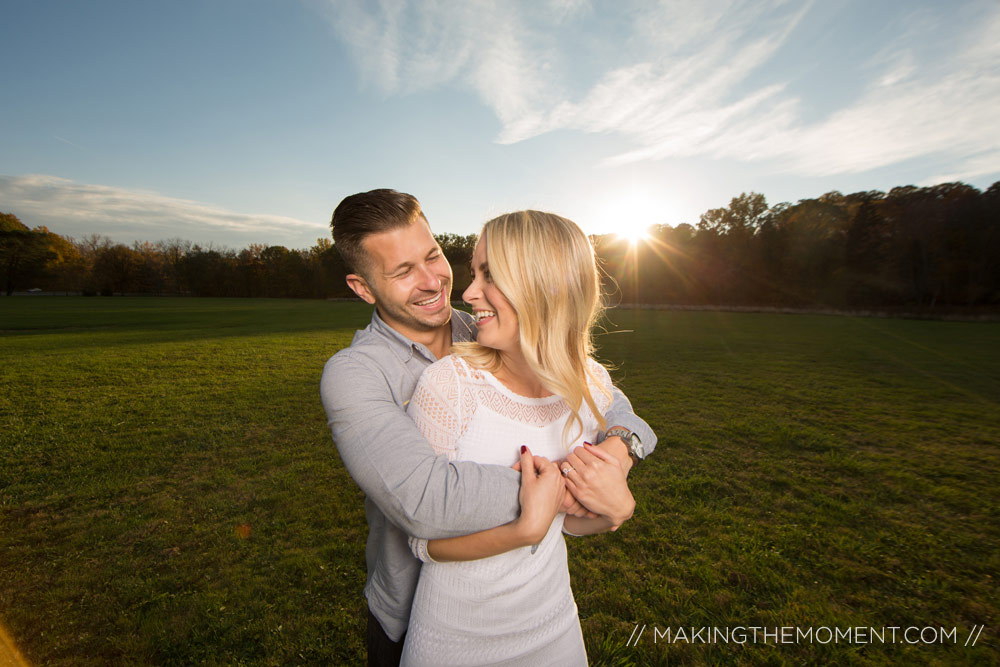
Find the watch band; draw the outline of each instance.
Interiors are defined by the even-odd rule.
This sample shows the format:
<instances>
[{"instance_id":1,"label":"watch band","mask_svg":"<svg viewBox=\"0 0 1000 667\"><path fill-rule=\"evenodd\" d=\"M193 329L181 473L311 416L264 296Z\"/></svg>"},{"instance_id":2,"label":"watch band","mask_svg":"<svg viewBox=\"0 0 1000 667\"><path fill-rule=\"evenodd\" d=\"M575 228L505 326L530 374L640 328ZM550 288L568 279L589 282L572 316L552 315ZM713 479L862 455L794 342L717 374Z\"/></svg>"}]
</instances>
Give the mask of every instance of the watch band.
<instances>
[{"instance_id":1,"label":"watch band","mask_svg":"<svg viewBox=\"0 0 1000 667\"><path fill-rule=\"evenodd\" d=\"M624 427L617 426L610 429L606 432L605 437L620 437L627 446L630 456L635 464L643 459L643 452L640 439L635 433Z\"/></svg>"}]
</instances>

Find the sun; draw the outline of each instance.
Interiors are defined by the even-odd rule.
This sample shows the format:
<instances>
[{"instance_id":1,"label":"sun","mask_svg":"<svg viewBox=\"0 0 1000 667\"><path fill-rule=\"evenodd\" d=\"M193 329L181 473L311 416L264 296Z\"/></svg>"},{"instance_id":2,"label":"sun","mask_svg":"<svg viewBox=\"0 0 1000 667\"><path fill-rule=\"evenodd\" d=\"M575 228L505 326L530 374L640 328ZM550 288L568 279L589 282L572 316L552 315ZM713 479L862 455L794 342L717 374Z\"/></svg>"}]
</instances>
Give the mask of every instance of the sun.
<instances>
[{"instance_id":1,"label":"sun","mask_svg":"<svg viewBox=\"0 0 1000 667\"><path fill-rule=\"evenodd\" d=\"M634 245L649 238L648 228L644 228L637 226L631 227L622 230L616 231L616 235Z\"/></svg>"},{"instance_id":2,"label":"sun","mask_svg":"<svg viewBox=\"0 0 1000 667\"><path fill-rule=\"evenodd\" d=\"M634 244L649 238L649 230L651 226L663 221L665 212L662 204L647 194L639 191L633 191L616 198L611 203L609 217L612 223L611 228L616 235Z\"/></svg>"},{"instance_id":3,"label":"sun","mask_svg":"<svg viewBox=\"0 0 1000 667\"><path fill-rule=\"evenodd\" d=\"M633 247L644 241L650 241L652 228L656 225L664 225L675 218L675 206L669 194L661 188L651 187L643 187L638 184L627 184L623 186L609 186L607 190L595 192L586 204L586 214L579 216L591 233L602 235L609 234L626 241Z\"/></svg>"}]
</instances>

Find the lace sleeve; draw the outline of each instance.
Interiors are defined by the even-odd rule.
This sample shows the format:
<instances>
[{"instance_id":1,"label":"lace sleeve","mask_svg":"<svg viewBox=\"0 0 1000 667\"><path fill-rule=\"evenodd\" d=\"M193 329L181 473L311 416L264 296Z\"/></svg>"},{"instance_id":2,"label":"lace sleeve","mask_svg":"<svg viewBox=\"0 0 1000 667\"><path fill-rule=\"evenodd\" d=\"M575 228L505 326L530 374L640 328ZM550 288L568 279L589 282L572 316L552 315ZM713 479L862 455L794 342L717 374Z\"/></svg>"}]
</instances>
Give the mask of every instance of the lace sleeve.
<instances>
[{"instance_id":1,"label":"lace sleeve","mask_svg":"<svg viewBox=\"0 0 1000 667\"><path fill-rule=\"evenodd\" d=\"M412 553L419 560L424 563L437 562L430 555L428 549L429 540L425 538L419 538L411 536L408 539L408 543Z\"/></svg>"},{"instance_id":2,"label":"lace sleeve","mask_svg":"<svg viewBox=\"0 0 1000 667\"><path fill-rule=\"evenodd\" d=\"M457 374L453 359L449 357L428 367L421 376L407 407L407 413L415 422L419 430L427 439L436 454L448 456L449 460L455 460L457 453L456 443L463 430L460 399L461 393L460 380ZM407 541L414 556L423 562L434 562L428 551L428 540L410 536Z\"/></svg>"},{"instance_id":3,"label":"lace sleeve","mask_svg":"<svg viewBox=\"0 0 1000 667\"><path fill-rule=\"evenodd\" d=\"M407 407L407 414L413 419L421 433L426 437L436 454L445 455L452 461L456 456L456 442L461 433L460 403L459 398L460 391L459 380L452 359L449 357L428 367L421 376Z\"/></svg>"},{"instance_id":4,"label":"lace sleeve","mask_svg":"<svg viewBox=\"0 0 1000 667\"><path fill-rule=\"evenodd\" d=\"M610 375L605 367L593 359L588 359L588 382L591 393L598 408L602 415L606 414L612 403L612 394L613 384Z\"/></svg>"}]
</instances>

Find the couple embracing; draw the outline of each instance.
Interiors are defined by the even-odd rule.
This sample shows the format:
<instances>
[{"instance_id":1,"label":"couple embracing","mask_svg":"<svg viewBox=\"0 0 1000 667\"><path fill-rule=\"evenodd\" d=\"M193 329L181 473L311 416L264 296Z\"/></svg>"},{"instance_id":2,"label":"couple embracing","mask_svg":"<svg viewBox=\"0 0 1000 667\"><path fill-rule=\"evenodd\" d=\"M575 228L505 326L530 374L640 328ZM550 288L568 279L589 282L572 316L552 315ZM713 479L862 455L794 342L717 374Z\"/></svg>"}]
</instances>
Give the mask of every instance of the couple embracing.
<instances>
[{"instance_id":1,"label":"couple embracing","mask_svg":"<svg viewBox=\"0 0 1000 667\"><path fill-rule=\"evenodd\" d=\"M587 535L616 529L631 516L635 504L626 482L629 468L655 446L655 436L592 356L591 331L601 311L599 276L591 242L573 222L549 213L525 211L497 217L484 225L471 262L472 283L462 296L475 315L451 309L452 272L415 197L389 189L347 196L336 209L331 222L335 244L351 271L347 279L352 290L375 307L371 324L326 363L320 390L339 455L364 494L369 531L366 549L369 665L583 665L587 660L569 576L564 535Z\"/></svg>"}]
</instances>

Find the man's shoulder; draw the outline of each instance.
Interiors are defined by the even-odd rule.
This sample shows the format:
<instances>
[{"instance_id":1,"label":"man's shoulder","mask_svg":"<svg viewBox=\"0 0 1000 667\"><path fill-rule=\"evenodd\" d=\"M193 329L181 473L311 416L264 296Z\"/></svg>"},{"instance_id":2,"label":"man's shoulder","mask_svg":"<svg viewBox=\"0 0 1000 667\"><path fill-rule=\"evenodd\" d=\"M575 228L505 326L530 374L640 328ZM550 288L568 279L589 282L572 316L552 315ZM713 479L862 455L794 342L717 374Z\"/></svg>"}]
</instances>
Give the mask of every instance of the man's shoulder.
<instances>
[{"instance_id":1,"label":"man's shoulder","mask_svg":"<svg viewBox=\"0 0 1000 667\"><path fill-rule=\"evenodd\" d=\"M325 364L320 381L320 392L328 411L334 407L345 404L353 404L373 391L381 393L391 392L401 374L399 369L394 367L392 360L398 358L387 347L370 344L353 344L349 347L342 349L329 358Z\"/></svg>"},{"instance_id":2,"label":"man's shoulder","mask_svg":"<svg viewBox=\"0 0 1000 667\"><path fill-rule=\"evenodd\" d=\"M327 360L324 372L375 367L383 365L393 356L388 342L376 335L361 336L366 331L359 331L351 345L338 351Z\"/></svg>"},{"instance_id":3,"label":"man's shoulder","mask_svg":"<svg viewBox=\"0 0 1000 667\"><path fill-rule=\"evenodd\" d=\"M475 322L475 318L471 313L453 308L452 310L453 318L457 318L461 320L466 324L474 326Z\"/></svg>"}]
</instances>

